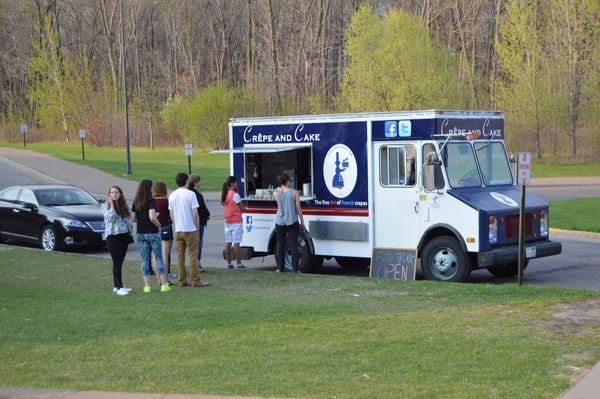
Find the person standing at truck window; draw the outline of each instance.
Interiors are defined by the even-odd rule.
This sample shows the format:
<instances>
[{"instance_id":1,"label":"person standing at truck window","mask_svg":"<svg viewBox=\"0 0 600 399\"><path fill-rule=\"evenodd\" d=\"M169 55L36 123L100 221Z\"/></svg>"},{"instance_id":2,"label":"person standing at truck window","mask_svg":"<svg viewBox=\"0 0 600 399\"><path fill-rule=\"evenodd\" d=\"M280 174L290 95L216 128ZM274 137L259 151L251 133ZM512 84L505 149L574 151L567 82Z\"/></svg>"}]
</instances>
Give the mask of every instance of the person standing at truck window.
<instances>
[{"instance_id":1,"label":"person standing at truck window","mask_svg":"<svg viewBox=\"0 0 600 399\"><path fill-rule=\"evenodd\" d=\"M242 226L242 212L244 209L241 198L237 191L238 184L236 176L229 176L223 185L222 193L221 197L224 216L225 246L225 252L224 254L228 269L235 269L231 262L231 249L233 245L233 250L237 269L248 269L242 264L241 260L240 245L243 233Z\"/></svg>"},{"instance_id":2,"label":"person standing at truck window","mask_svg":"<svg viewBox=\"0 0 600 399\"><path fill-rule=\"evenodd\" d=\"M290 179L287 174L280 174L278 178L280 185L275 191L273 196L277 203L276 225L277 247L276 253L278 272L283 272L285 265L285 250L286 238L292 257L292 272L296 274L300 273L299 268L298 234L299 236L300 225L304 226L303 216L300 201L300 196L298 191L289 187Z\"/></svg>"}]
</instances>

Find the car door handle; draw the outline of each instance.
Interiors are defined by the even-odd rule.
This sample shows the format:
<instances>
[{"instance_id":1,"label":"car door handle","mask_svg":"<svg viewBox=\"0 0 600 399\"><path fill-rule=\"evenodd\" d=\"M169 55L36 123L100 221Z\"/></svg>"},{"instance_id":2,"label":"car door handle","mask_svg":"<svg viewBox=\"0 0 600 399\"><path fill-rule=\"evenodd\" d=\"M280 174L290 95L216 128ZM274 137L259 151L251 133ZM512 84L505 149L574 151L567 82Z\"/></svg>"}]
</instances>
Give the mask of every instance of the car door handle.
<instances>
[{"instance_id":1,"label":"car door handle","mask_svg":"<svg viewBox=\"0 0 600 399\"><path fill-rule=\"evenodd\" d=\"M20 210L18 209L13 208L13 210L12 208L13 213L20 213Z\"/></svg>"}]
</instances>

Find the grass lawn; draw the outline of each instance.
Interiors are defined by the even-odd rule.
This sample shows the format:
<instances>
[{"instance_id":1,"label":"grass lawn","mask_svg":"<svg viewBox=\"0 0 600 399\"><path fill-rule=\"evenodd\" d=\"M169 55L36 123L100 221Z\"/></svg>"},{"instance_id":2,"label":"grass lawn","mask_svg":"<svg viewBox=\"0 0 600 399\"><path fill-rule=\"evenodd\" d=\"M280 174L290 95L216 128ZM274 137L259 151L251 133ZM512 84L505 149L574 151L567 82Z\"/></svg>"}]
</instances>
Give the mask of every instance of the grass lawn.
<instances>
[{"instance_id":1,"label":"grass lawn","mask_svg":"<svg viewBox=\"0 0 600 399\"><path fill-rule=\"evenodd\" d=\"M134 291L127 297L113 295L110 260L78 254L46 253L36 249L0 247L0 324L0 386L135 392L228 395L293 398L401 398L408 399L555 398L568 388L580 369L593 365L600 357L600 325L575 324L552 316L560 306L579 307L579 301L599 300L596 292L504 284L500 285L439 283L424 281L405 282L353 277L299 276L261 271L231 271L209 268L204 276L212 285L206 288L175 288L169 293L142 294L138 262L126 262L123 279Z\"/></svg>"},{"instance_id":2,"label":"grass lawn","mask_svg":"<svg viewBox=\"0 0 600 399\"><path fill-rule=\"evenodd\" d=\"M600 233L600 197L593 197L591 198L586 198L567 200L552 201L549 203L550 225L552 227L561 229L583 231Z\"/></svg>"},{"instance_id":3,"label":"grass lawn","mask_svg":"<svg viewBox=\"0 0 600 399\"><path fill-rule=\"evenodd\" d=\"M559 160L532 160L532 177L536 178L555 177L577 177L600 176L600 160L592 158L582 158L576 162L572 160L567 160L563 161Z\"/></svg>"}]
</instances>

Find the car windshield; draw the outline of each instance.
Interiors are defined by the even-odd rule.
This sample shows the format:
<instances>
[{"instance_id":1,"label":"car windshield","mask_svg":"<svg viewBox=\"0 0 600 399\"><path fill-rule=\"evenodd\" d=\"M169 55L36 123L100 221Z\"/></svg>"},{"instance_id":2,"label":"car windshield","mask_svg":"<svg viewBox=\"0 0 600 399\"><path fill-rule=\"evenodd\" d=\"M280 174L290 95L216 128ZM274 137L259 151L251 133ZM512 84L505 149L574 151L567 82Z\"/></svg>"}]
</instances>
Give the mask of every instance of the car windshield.
<instances>
[{"instance_id":1,"label":"car windshield","mask_svg":"<svg viewBox=\"0 0 600 399\"><path fill-rule=\"evenodd\" d=\"M35 191L36 196L40 205L49 206L62 206L85 205L97 205L98 203L96 199L84 190L73 188L56 188L54 189L44 189Z\"/></svg>"}]
</instances>

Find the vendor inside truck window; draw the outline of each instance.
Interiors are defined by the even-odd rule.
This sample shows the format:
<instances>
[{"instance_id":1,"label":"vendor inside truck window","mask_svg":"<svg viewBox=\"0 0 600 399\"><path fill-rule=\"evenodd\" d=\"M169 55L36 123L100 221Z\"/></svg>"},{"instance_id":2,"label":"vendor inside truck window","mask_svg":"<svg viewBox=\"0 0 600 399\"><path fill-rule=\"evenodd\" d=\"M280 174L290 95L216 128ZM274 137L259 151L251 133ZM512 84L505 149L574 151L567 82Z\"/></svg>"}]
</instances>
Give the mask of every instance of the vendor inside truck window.
<instances>
[{"instance_id":1,"label":"vendor inside truck window","mask_svg":"<svg viewBox=\"0 0 600 399\"><path fill-rule=\"evenodd\" d=\"M303 183L312 183L311 174L311 147L303 147L297 149L275 152L267 152L245 153L245 173L246 195L255 195L257 190L266 189L270 186L275 187L279 185L277 176L282 173L287 173L290 177L290 187L301 191Z\"/></svg>"}]
</instances>

